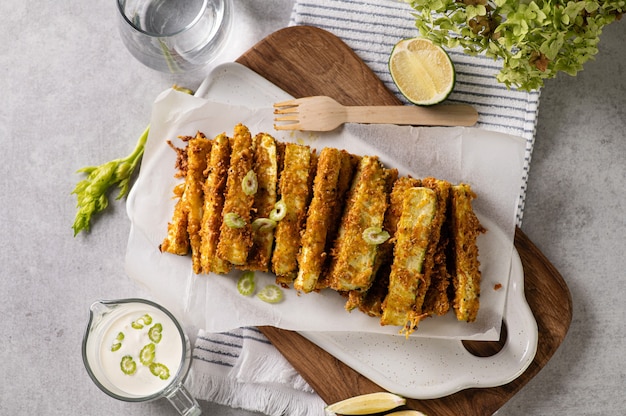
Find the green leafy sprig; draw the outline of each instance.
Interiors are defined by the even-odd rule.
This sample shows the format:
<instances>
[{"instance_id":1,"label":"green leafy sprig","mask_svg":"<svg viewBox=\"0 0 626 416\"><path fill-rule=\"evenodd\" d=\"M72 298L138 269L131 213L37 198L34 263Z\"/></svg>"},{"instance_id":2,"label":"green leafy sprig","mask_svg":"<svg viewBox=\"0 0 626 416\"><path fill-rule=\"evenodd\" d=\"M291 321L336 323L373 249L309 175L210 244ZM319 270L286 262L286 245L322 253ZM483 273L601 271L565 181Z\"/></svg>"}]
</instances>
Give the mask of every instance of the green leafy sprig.
<instances>
[{"instance_id":1,"label":"green leafy sprig","mask_svg":"<svg viewBox=\"0 0 626 416\"><path fill-rule=\"evenodd\" d=\"M88 176L77 183L72 193L77 195L77 212L73 226L74 236L83 231L89 231L92 216L108 207L107 191L116 184L120 190L116 198L118 200L126 196L129 191L131 175L141 159L149 132L148 126L141 135L133 152L124 158L115 159L98 166L90 166L79 169L76 173L84 173Z\"/></svg>"},{"instance_id":2,"label":"green leafy sprig","mask_svg":"<svg viewBox=\"0 0 626 416\"><path fill-rule=\"evenodd\" d=\"M148 126L140 136L134 150L127 157L115 159L98 166L90 166L81 168L76 172L87 174L86 178L78 182L71 194L77 195L77 211L73 225L74 237L82 231L89 232L93 215L105 210L109 203L107 194L110 188L116 185L120 190L115 200L121 199L128 195L130 188L130 180L143 155L150 128ZM191 90L174 85L173 89L190 94L194 94Z\"/></svg>"},{"instance_id":3,"label":"green leafy sprig","mask_svg":"<svg viewBox=\"0 0 626 416\"><path fill-rule=\"evenodd\" d=\"M584 0L578 1L556 0L405 0L415 11L416 26L422 36L430 38L439 45L451 48L462 47L466 54L474 55L482 53L495 59L502 59L502 68L496 76L498 81L507 86L529 91L542 87L545 79L553 78L561 71L573 76L583 69L584 64L596 55L602 29L608 24L620 19L626 8L626 0Z\"/></svg>"}]
</instances>

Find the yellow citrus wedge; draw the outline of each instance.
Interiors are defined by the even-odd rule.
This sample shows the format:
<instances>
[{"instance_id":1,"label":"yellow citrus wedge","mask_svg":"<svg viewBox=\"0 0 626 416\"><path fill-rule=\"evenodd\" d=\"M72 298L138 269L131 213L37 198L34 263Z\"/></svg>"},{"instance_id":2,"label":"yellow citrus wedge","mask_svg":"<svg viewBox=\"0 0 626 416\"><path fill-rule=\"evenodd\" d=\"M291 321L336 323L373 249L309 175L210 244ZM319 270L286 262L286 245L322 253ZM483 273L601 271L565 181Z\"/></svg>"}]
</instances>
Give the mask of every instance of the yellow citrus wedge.
<instances>
[{"instance_id":1,"label":"yellow citrus wedge","mask_svg":"<svg viewBox=\"0 0 626 416\"><path fill-rule=\"evenodd\" d=\"M415 410L403 410L399 411L386 414L385 416L427 416L427 415L419 411Z\"/></svg>"},{"instance_id":2,"label":"yellow citrus wedge","mask_svg":"<svg viewBox=\"0 0 626 416\"><path fill-rule=\"evenodd\" d=\"M406 399L393 393L383 392L377 392L353 397L328 405L325 409L325 415L332 416L337 414L346 415L364 415L383 412L390 410L403 405L406 403Z\"/></svg>"},{"instance_id":3,"label":"yellow citrus wedge","mask_svg":"<svg viewBox=\"0 0 626 416\"><path fill-rule=\"evenodd\" d=\"M389 69L393 80L402 94L411 102L417 105L433 105L441 102L447 98L454 88L456 77L454 65L446 51L427 38L411 38L402 40L395 45L391 53L389 61Z\"/></svg>"}]
</instances>

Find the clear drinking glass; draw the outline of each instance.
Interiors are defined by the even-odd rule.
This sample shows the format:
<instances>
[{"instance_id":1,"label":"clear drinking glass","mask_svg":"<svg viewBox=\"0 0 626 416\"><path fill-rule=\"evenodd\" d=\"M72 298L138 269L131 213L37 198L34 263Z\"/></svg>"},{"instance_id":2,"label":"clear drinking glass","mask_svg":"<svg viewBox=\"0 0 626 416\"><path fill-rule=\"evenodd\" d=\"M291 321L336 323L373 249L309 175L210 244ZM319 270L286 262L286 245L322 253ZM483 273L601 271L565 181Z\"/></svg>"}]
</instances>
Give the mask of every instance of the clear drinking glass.
<instances>
[{"instance_id":1,"label":"clear drinking glass","mask_svg":"<svg viewBox=\"0 0 626 416\"><path fill-rule=\"evenodd\" d=\"M123 42L134 57L147 66L159 71L173 73L181 73L199 69L211 62L223 47L229 35L232 18L232 0L117 0L120 17L120 32Z\"/></svg>"},{"instance_id":2,"label":"clear drinking glass","mask_svg":"<svg viewBox=\"0 0 626 416\"><path fill-rule=\"evenodd\" d=\"M196 416L201 414L201 409L196 401L183 386L191 361L191 352L190 343L180 324L169 311L155 303L142 299L124 299L120 300L94 302L91 306L89 320L83 339L82 349L83 361L89 375L97 386L108 395L119 400L134 402L144 402L165 398L174 406L181 416Z\"/></svg>"}]
</instances>

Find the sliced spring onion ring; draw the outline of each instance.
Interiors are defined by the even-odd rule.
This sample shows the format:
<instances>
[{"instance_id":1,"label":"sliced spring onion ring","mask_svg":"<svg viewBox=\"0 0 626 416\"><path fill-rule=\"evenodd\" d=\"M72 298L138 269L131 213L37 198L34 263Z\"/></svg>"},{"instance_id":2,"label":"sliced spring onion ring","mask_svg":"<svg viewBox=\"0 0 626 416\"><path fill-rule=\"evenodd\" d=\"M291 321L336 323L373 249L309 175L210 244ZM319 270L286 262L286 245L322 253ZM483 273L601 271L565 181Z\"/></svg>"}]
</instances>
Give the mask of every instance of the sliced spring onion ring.
<instances>
[{"instance_id":1,"label":"sliced spring onion ring","mask_svg":"<svg viewBox=\"0 0 626 416\"><path fill-rule=\"evenodd\" d=\"M167 366L161 363L151 363L149 366L150 371L153 375L158 377L163 380L169 379L170 375L170 374L169 370Z\"/></svg>"},{"instance_id":2,"label":"sliced spring onion ring","mask_svg":"<svg viewBox=\"0 0 626 416\"><path fill-rule=\"evenodd\" d=\"M275 228L277 224L274 220L267 218L258 218L253 221L252 226L253 231L258 232L264 232L269 231Z\"/></svg>"},{"instance_id":3,"label":"sliced spring onion ring","mask_svg":"<svg viewBox=\"0 0 626 416\"><path fill-rule=\"evenodd\" d=\"M243 192L247 195L253 195L257 193L258 187L258 183L256 174L253 170L249 170L242 182L242 188Z\"/></svg>"},{"instance_id":4,"label":"sliced spring onion ring","mask_svg":"<svg viewBox=\"0 0 626 416\"><path fill-rule=\"evenodd\" d=\"M130 355L125 355L121 360L120 364L121 370L124 374L131 375L135 373L137 368L137 364L136 363Z\"/></svg>"},{"instance_id":5,"label":"sliced spring onion ring","mask_svg":"<svg viewBox=\"0 0 626 416\"><path fill-rule=\"evenodd\" d=\"M262 301L273 304L278 303L283 300L283 293L282 289L275 285L269 284L262 289L257 295Z\"/></svg>"},{"instance_id":6,"label":"sliced spring onion ring","mask_svg":"<svg viewBox=\"0 0 626 416\"><path fill-rule=\"evenodd\" d=\"M139 358L141 363L144 365L148 366L149 365L154 361L156 353L155 352L156 347L154 343L149 343L142 348L139 354Z\"/></svg>"},{"instance_id":7,"label":"sliced spring onion ring","mask_svg":"<svg viewBox=\"0 0 626 416\"><path fill-rule=\"evenodd\" d=\"M114 341L111 347L111 351L116 351L120 349L122 345L122 341L123 341L125 337L123 333L124 332L119 332Z\"/></svg>"},{"instance_id":8,"label":"sliced spring onion ring","mask_svg":"<svg viewBox=\"0 0 626 416\"><path fill-rule=\"evenodd\" d=\"M238 280L237 285L237 289L239 293L245 296L251 296L254 292L255 289L254 272L250 271L245 271L242 275Z\"/></svg>"},{"instance_id":9,"label":"sliced spring onion ring","mask_svg":"<svg viewBox=\"0 0 626 416\"><path fill-rule=\"evenodd\" d=\"M135 329L141 329L146 325L150 325L152 321L152 317L148 314L144 314L144 315L131 323L131 327Z\"/></svg>"},{"instance_id":10,"label":"sliced spring onion ring","mask_svg":"<svg viewBox=\"0 0 626 416\"><path fill-rule=\"evenodd\" d=\"M159 343L162 338L162 333L163 329L161 323L156 323L149 329L148 334L150 340L155 343Z\"/></svg>"},{"instance_id":11,"label":"sliced spring onion ring","mask_svg":"<svg viewBox=\"0 0 626 416\"><path fill-rule=\"evenodd\" d=\"M369 227L363 231L362 236L365 241L369 244L379 245L386 241L390 238L390 234L386 231L383 230L379 227Z\"/></svg>"},{"instance_id":12,"label":"sliced spring onion ring","mask_svg":"<svg viewBox=\"0 0 626 416\"><path fill-rule=\"evenodd\" d=\"M285 202L281 200L275 203L274 209L270 212L269 217L271 220L275 221L279 221L283 219L286 215L287 207Z\"/></svg>"},{"instance_id":13,"label":"sliced spring onion ring","mask_svg":"<svg viewBox=\"0 0 626 416\"><path fill-rule=\"evenodd\" d=\"M246 224L242 217L235 213L229 212L231 213L226 213L224 216L224 221L227 226L231 228L241 228L245 227Z\"/></svg>"}]
</instances>

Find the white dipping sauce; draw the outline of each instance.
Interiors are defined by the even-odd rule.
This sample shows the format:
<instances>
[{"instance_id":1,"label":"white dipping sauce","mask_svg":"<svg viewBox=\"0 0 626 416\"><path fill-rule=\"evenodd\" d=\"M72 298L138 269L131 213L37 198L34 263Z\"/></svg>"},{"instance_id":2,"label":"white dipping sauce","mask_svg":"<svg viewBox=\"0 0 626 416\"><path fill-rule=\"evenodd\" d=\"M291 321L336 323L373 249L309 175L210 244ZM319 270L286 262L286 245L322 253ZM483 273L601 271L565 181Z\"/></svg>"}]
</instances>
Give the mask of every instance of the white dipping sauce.
<instances>
[{"instance_id":1,"label":"white dipping sauce","mask_svg":"<svg viewBox=\"0 0 626 416\"><path fill-rule=\"evenodd\" d=\"M103 373L110 383L121 391L125 396L136 397L148 396L159 392L168 386L176 377L178 371L184 360L183 353L183 340L176 326L169 316L157 309L142 303L127 303L119 306L125 310L109 322L107 328L103 328L104 333L101 339L99 356ZM149 366L142 364L139 356L142 348L151 343L155 343L155 356L153 362L165 365L169 370L169 378L163 379L151 373ZM136 370L134 374L125 374L122 370L120 364L124 356L131 356L136 365ZM148 332L157 322L162 325L161 340L157 343L149 338ZM147 313L152 319L151 323L144 326L140 329L133 328L130 324L134 321L141 322L140 318ZM111 347L117 342L121 343L121 347L114 352ZM124 338L120 342L116 338L120 332L124 334Z\"/></svg>"}]
</instances>

